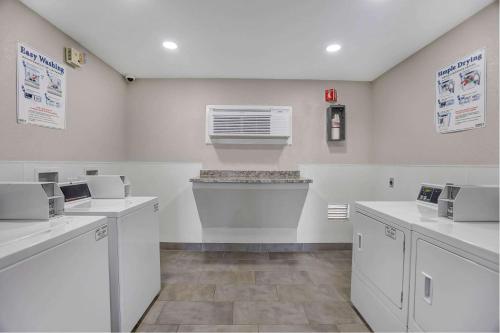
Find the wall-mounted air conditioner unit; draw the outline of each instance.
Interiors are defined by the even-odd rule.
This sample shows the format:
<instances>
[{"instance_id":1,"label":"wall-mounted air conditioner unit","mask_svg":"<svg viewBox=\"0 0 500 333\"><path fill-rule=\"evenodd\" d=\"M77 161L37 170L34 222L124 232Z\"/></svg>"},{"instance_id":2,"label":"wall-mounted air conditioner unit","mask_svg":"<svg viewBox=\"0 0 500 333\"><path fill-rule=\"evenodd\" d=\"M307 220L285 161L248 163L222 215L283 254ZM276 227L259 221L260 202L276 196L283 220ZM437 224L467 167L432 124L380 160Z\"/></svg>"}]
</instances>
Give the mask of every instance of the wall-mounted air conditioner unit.
<instances>
[{"instance_id":1,"label":"wall-mounted air conditioner unit","mask_svg":"<svg viewBox=\"0 0 500 333\"><path fill-rule=\"evenodd\" d=\"M206 144L213 144L291 144L292 140L292 108L288 106L254 106L232 105L207 105L206 110Z\"/></svg>"}]
</instances>

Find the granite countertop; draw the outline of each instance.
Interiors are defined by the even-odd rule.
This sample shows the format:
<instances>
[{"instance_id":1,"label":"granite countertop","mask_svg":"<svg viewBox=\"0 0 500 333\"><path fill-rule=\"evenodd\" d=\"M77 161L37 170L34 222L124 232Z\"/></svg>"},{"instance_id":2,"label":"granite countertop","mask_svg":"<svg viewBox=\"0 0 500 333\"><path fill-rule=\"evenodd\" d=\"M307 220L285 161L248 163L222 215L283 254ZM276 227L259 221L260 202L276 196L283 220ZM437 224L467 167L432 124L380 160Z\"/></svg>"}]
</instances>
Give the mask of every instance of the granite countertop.
<instances>
[{"instance_id":1,"label":"granite countertop","mask_svg":"<svg viewBox=\"0 0 500 333\"><path fill-rule=\"evenodd\" d=\"M189 182L198 183L233 183L256 184L307 184L312 183L312 179L302 178L300 176L300 171L248 171L226 170L200 170L200 176L195 178L191 178Z\"/></svg>"}]
</instances>

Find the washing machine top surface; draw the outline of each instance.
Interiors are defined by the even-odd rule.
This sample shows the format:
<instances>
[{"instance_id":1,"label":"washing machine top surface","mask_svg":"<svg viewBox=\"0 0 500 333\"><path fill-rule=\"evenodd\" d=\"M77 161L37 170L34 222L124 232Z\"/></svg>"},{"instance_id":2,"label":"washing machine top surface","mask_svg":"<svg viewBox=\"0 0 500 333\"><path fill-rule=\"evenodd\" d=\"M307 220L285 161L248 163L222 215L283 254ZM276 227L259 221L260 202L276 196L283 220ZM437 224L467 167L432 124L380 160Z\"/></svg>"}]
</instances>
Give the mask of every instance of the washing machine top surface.
<instances>
[{"instance_id":1,"label":"washing machine top surface","mask_svg":"<svg viewBox=\"0 0 500 333\"><path fill-rule=\"evenodd\" d=\"M0 269L27 258L64 242L81 234L85 233L98 227L107 225L105 216L66 216L60 215L47 220L0 220Z\"/></svg>"},{"instance_id":2,"label":"washing machine top surface","mask_svg":"<svg viewBox=\"0 0 500 333\"><path fill-rule=\"evenodd\" d=\"M64 211L67 214L102 215L109 217L120 217L128 214L147 205L153 204L158 202L158 197L127 197L122 199L84 199L66 203Z\"/></svg>"},{"instance_id":3,"label":"washing machine top surface","mask_svg":"<svg viewBox=\"0 0 500 333\"><path fill-rule=\"evenodd\" d=\"M437 207L434 207L414 201L375 201L373 202L356 202L356 210L373 217L419 233L438 240L491 261L498 263L499 259L499 222L455 222L445 217L441 217L437 216Z\"/></svg>"}]
</instances>

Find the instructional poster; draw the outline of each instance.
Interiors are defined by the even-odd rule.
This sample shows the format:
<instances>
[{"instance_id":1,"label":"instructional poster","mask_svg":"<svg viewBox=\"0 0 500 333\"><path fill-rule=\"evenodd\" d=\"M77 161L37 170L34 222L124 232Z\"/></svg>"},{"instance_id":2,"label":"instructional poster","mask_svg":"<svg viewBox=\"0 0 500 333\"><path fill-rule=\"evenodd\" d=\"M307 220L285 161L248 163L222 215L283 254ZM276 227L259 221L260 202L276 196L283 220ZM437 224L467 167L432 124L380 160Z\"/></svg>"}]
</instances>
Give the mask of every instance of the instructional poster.
<instances>
[{"instance_id":1,"label":"instructional poster","mask_svg":"<svg viewBox=\"0 0 500 333\"><path fill-rule=\"evenodd\" d=\"M52 128L65 129L65 103L66 85L65 69L63 65L44 55L30 47L22 43L18 43L17 64L17 123L30 124Z\"/></svg>"},{"instance_id":2,"label":"instructional poster","mask_svg":"<svg viewBox=\"0 0 500 333\"><path fill-rule=\"evenodd\" d=\"M484 127L485 123L486 74L485 65L485 50L481 49L437 71L436 76L436 110L435 119L437 132L442 133L452 132Z\"/></svg>"}]
</instances>

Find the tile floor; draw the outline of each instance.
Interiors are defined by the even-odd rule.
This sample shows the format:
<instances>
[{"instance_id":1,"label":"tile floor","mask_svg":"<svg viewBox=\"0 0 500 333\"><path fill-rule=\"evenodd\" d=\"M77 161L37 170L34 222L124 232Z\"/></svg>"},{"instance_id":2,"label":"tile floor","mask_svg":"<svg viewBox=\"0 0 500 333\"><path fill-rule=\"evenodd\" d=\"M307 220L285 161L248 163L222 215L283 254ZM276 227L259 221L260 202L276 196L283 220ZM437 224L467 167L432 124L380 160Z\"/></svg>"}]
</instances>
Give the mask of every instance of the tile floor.
<instances>
[{"instance_id":1,"label":"tile floor","mask_svg":"<svg viewBox=\"0 0 500 333\"><path fill-rule=\"evenodd\" d=\"M325 251L293 253L210 252L166 251L161 250L162 290L158 298L146 314L136 331L149 332L368 332L368 328L352 308L349 302L351 265L351 251Z\"/></svg>"}]
</instances>

